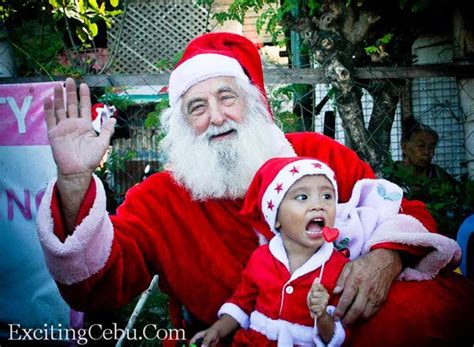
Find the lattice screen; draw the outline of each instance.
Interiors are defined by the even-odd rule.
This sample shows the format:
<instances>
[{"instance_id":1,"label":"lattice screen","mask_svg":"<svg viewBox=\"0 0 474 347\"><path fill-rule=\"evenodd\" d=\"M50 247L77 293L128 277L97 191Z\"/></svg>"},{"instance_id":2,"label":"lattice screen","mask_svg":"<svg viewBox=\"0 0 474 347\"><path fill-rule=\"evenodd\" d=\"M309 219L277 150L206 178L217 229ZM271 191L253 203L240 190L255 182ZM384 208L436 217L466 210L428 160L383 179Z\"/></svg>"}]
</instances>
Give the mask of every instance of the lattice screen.
<instances>
[{"instance_id":1,"label":"lattice screen","mask_svg":"<svg viewBox=\"0 0 474 347\"><path fill-rule=\"evenodd\" d=\"M188 0L176 0L174 1L130 1L124 16L113 25L112 29L108 31L109 39L108 46L112 48L113 62L111 71L117 73L128 73L163 72L162 62L172 62L190 40L206 31L207 10L197 6Z\"/></svg>"}]
</instances>

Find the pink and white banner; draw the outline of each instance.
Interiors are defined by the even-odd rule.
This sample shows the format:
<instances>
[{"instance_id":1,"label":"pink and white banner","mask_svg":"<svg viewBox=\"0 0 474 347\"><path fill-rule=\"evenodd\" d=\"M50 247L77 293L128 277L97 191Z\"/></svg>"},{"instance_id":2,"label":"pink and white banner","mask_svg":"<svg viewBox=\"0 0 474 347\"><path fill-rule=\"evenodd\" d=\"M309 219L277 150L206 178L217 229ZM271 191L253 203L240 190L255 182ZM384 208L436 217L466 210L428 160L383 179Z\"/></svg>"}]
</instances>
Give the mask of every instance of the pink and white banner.
<instances>
[{"instance_id":1,"label":"pink and white banner","mask_svg":"<svg viewBox=\"0 0 474 347\"><path fill-rule=\"evenodd\" d=\"M55 167L48 141L42 101L45 97L52 96L54 85L61 82L0 85L0 173L0 247L0 324L16 323L26 327L42 327L46 324L61 323L66 327L69 323L69 308L60 296L59 292L46 267L37 235L35 222L37 210L47 184L56 175Z\"/></svg>"}]
</instances>

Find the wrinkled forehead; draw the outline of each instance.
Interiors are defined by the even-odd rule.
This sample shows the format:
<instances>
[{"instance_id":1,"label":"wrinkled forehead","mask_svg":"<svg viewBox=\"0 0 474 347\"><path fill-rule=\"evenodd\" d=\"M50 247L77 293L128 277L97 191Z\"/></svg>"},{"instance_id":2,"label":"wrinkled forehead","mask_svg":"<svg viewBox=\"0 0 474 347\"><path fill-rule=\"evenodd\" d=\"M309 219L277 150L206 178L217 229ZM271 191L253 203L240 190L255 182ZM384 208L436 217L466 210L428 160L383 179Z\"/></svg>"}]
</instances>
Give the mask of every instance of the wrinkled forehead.
<instances>
[{"instance_id":1,"label":"wrinkled forehead","mask_svg":"<svg viewBox=\"0 0 474 347\"><path fill-rule=\"evenodd\" d=\"M229 90L237 92L239 89L236 79L233 77L213 77L197 83L190 87L181 97L184 104L191 99L197 97L206 97L211 95L215 95L223 91Z\"/></svg>"}]
</instances>

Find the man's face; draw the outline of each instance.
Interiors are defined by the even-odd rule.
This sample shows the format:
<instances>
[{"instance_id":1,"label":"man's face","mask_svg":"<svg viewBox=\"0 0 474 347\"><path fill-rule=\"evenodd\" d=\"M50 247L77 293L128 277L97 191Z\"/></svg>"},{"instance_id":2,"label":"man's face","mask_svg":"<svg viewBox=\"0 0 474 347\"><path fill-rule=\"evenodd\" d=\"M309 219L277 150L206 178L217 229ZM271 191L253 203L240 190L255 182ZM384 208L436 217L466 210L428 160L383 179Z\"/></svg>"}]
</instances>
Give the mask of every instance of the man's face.
<instances>
[{"instance_id":1,"label":"man's face","mask_svg":"<svg viewBox=\"0 0 474 347\"><path fill-rule=\"evenodd\" d=\"M183 96L183 113L186 122L194 131L197 136L204 134L208 129L210 124L219 127L225 124L228 119L240 124L244 121L244 102L234 77L215 77L196 84L189 89ZM210 142L225 140L236 135L236 129L230 128L222 132L217 132L211 135L209 139Z\"/></svg>"},{"instance_id":2,"label":"man's face","mask_svg":"<svg viewBox=\"0 0 474 347\"><path fill-rule=\"evenodd\" d=\"M424 132L415 133L410 140L402 145L403 152L405 156L408 163L416 167L424 168L430 165L435 152L436 140L434 136L428 133Z\"/></svg>"}]
</instances>

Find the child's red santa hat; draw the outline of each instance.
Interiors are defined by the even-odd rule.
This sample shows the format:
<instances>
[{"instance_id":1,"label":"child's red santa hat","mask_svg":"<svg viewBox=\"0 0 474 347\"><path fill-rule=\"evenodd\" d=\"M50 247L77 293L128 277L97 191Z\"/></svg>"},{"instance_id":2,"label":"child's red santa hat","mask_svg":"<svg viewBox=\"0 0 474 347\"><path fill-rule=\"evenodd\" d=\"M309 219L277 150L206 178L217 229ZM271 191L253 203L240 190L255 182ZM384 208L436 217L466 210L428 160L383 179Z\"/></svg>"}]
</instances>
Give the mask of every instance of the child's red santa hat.
<instances>
[{"instance_id":1,"label":"child's red santa hat","mask_svg":"<svg viewBox=\"0 0 474 347\"><path fill-rule=\"evenodd\" d=\"M220 32L205 34L191 41L184 52L182 57L171 74L169 84L169 97L170 105L174 106L182 95L195 84L214 77L233 77L249 81L257 87L266 99L266 95L261 61L257 48L251 41L240 35L229 33Z\"/></svg>"},{"instance_id":2,"label":"child's red santa hat","mask_svg":"<svg viewBox=\"0 0 474 347\"><path fill-rule=\"evenodd\" d=\"M274 226L276 221L279 206L289 188L298 180L303 177L309 175L324 175L331 183L335 192L335 200L337 204L337 184L335 175L332 169L324 163L316 159L301 157L287 157L283 158L274 158L267 161L257 172L247 192L242 209L240 212L241 215L249 218L252 222L255 229L268 239L271 239L276 231Z\"/></svg>"}]
</instances>

